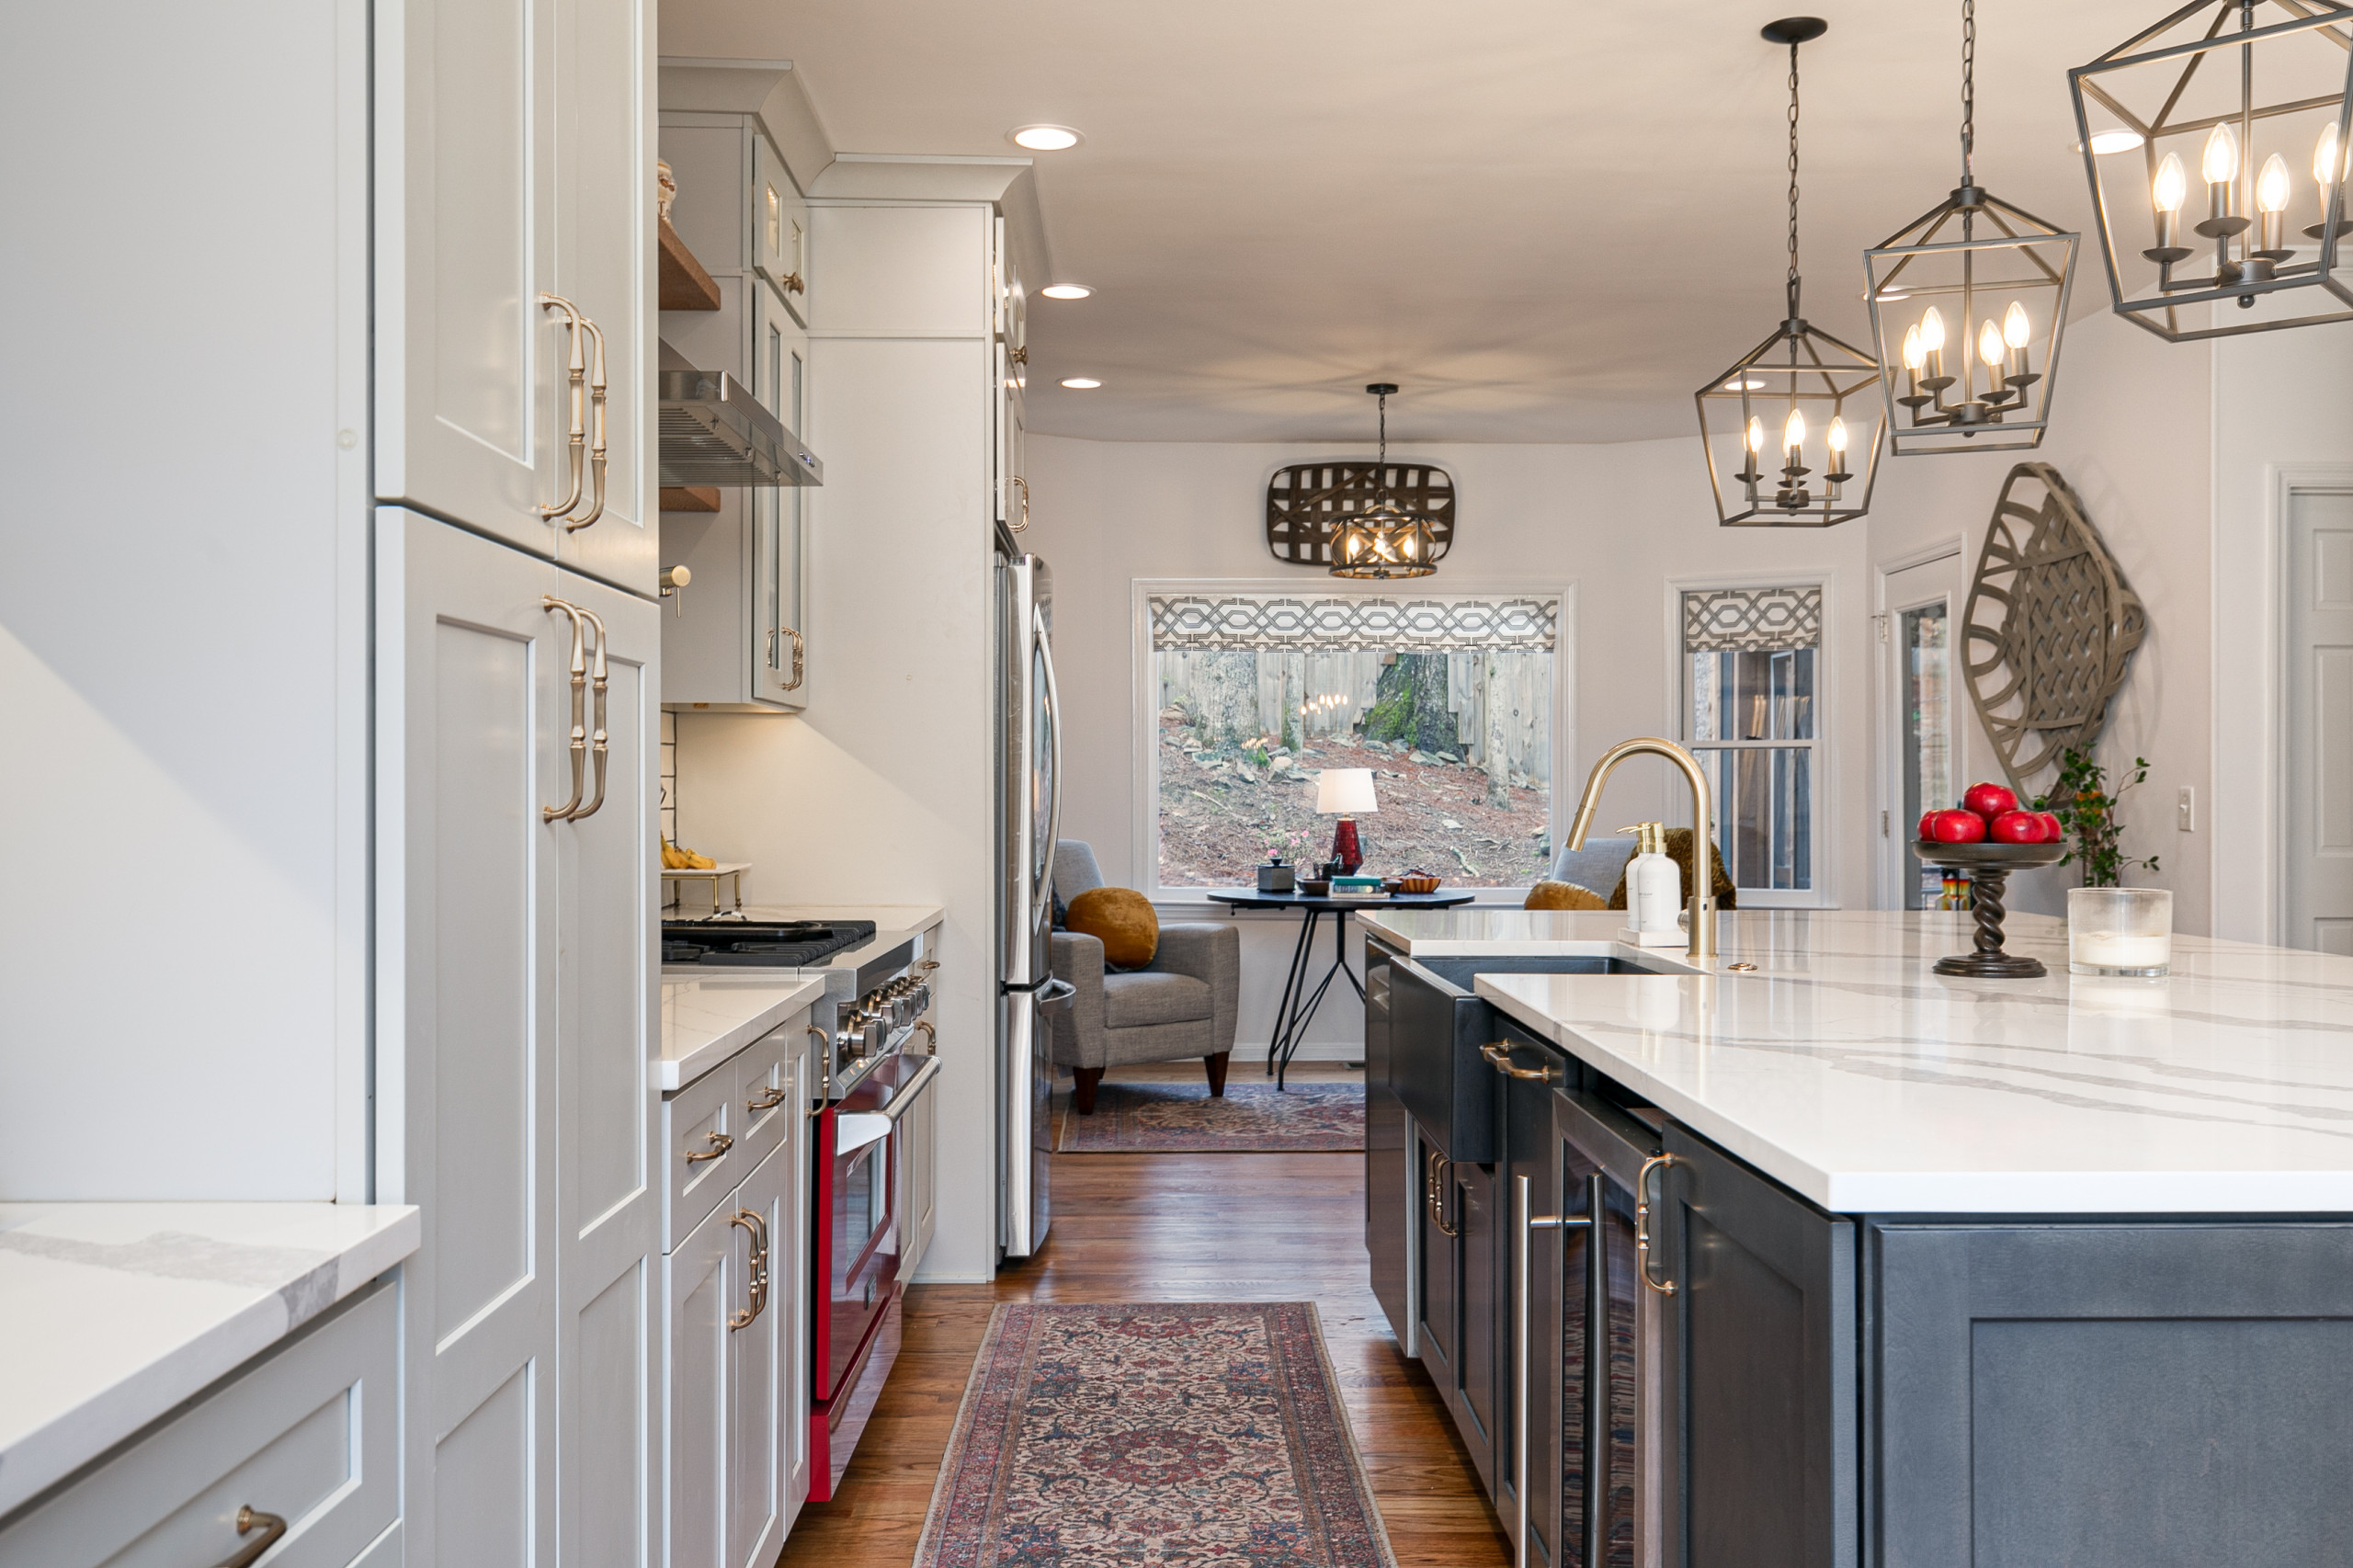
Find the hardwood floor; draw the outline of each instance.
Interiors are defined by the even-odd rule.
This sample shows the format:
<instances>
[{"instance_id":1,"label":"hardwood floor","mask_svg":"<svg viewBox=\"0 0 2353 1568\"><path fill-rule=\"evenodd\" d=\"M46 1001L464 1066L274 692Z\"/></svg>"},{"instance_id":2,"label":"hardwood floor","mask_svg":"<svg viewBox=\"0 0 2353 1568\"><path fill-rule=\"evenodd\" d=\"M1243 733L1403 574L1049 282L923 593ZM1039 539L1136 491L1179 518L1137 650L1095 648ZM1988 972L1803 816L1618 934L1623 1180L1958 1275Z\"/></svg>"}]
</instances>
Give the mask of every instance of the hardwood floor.
<instances>
[{"instance_id":1,"label":"hardwood floor","mask_svg":"<svg viewBox=\"0 0 2353 1568\"><path fill-rule=\"evenodd\" d=\"M1400 1568L1502 1568L1511 1555L1436 1392L1417 1363L1404 1358L1370 1288L1362 1236L1361 1154L1063 1154L1054 1159L1052 1233L1041 1256L1007 1267L992 1286L915 1286L908 1291L901 1358L835 1501L805 1507L779 1562L787 1568L901 1568L911 1562L955 1415L993 1306L998 1301L1314 1301L1335 1369ZM1337 1075L1303 1065L1300 1075ZM1235 1063L1237 1078L1257 1065Z\"/></svg>"}]
</instances>

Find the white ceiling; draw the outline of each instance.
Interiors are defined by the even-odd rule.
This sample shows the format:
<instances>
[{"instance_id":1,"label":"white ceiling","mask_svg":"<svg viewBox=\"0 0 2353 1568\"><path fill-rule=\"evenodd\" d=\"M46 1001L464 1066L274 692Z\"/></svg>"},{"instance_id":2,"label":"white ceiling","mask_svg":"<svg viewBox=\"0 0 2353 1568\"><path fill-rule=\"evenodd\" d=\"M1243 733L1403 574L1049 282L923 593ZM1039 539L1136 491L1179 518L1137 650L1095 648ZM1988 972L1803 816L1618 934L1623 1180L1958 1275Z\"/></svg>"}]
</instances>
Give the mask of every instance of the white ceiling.
<instances>
[{"instance_id":1,"label":"white ceiling","mask_svg":"<svg viewBox=\"0 0 2353 1568\"><path fill-rule=\"evenodd\" d=\"M1058 278L1095 286L1094 299L1032 305L1032 430L1096 438L1290 441L1362 437L1370 425L1365 381L1392 380L1392 435L1413 441L1615 441L1685 434L1692 426L1691 391L1766 336L1783 313L1786 54L1756 35L1780 10L1766 4L1487 0L1457 7L1375 0L1196 0L1183 7L1098 0L662 0L664 54L794 60L840 152L1008 155L1007 131L1042 120L1082 130L1080 148L1037 155L1038 187ZM1804 50L1804 250L1809 318L1858 344L1867 340L1859 253L1930 208L1958 181L1960 0L1813 0L1831 32ZM2089 230L2090 213L2064 74L2155 19L2171 0L1980 0L1977 171L1988 189L2057 223ZM2077 310L2105 305L2105 284L2087 255ZM1054 384L1081 374L1106 383L1084 393Z\"/></svg>"}]
</instances>

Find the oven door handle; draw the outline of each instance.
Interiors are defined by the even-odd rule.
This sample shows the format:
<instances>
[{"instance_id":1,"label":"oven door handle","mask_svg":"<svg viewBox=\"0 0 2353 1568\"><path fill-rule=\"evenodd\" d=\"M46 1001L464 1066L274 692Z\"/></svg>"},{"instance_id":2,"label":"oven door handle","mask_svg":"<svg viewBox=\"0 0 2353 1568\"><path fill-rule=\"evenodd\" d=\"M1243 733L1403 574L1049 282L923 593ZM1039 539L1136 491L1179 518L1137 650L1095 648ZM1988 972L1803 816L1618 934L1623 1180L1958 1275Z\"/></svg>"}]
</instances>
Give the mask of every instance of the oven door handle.
<instances>
[{"instance_id":1,"label":"oven door handle","mask_svg":"<svg viewBox=\"0 0 2353 1568\"><path fill-rule=\"evenodd\" d=\"M834 1157L839 1159L888 1136L893 1126L893 1119L886 1114L868 1112L835 1112Z\"/></svg>"},{"instance_id":2,"label":"oven door handle","mask_svg":"<svg viewBox=\"0 0 2353 1568\"><path fill-rule=\"evenodd\" d=\"M913 1077L894 1096L879 1115L888 1123L895 1123L911 1109L918 1096L927 1092L941 1071L940 1062L935 1057L927 1057Z\"/></svg>"}]
</instances>

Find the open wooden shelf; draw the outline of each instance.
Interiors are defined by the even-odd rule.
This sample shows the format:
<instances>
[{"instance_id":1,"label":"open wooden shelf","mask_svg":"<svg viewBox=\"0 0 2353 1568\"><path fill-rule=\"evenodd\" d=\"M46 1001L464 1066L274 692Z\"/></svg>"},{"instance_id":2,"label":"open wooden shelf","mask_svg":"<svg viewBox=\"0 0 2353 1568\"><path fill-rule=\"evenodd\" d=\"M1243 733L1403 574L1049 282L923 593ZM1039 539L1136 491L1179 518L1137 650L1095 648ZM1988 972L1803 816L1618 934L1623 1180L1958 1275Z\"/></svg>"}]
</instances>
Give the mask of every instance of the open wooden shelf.
<instances>
[{"instance_id":1,"label":"open wooden shelf","mask_svg":"<svg viewBox=\"0 0 2353 1568\"><path fill-rule=\"evenodd\" d=\"M662 486L659 490L659 510L665 512L686 512L716 513L721 509L721 495L718 486Z\"/></svg>"},{"instance_id":2,"label":"open wooden shelf","mask_svg":"<svg viewBox=\"0 0 2353 1568\"><path fill-rule=\"evenodd\" d=\"M717 311L722 307L722 297L714 280L689 251L668 221L658 219L659 251L658 298L660 310Z\"/></svg>"}]
</instances>

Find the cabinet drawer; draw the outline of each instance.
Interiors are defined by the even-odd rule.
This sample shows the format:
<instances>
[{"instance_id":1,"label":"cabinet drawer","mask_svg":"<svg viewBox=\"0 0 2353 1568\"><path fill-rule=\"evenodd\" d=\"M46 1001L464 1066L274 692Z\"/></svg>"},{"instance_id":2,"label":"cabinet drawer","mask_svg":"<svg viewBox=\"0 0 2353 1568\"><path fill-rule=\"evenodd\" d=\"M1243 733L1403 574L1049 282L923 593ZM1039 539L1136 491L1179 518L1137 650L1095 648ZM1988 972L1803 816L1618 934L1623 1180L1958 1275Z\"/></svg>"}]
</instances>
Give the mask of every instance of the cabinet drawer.
<instances>
[{"instance_id":1,"label":"cabinet drawer","mask_svg":"<svg viewBox=\"0 0 2353 1568\"><path fill-rule=\"evenodd\" d=\"M175 1568L218 1563L261 1539L258 1531L240 1537L234 1521L244 1506L284 1517L287 1532L268 1554L269 1568L345 1568L392 1524L398 1508L396 1356L399 1293L381 1281L323 1321L279 1346L0 1533L0 1565L9 1568Z\"/></svg>"},{"instance_id":2,"label":"cabinet drawer","mask_svg":"<svg viewBox=\"0 0 2353 1568\"><path fill-rule=\"evenodd\" d=\"M804 1012L748 1047L729 1065L735 1076L736 1110L744 1127L733 1153L741 1171L751 1172L785 1140L790 1118L805 1115L806 1107L798 1072L807 1016Z\"/></svg>"},{"instance_id":3,"label":"cabinet drawer","mask_svg":"<svg viewBox=\"0 0 2353 1568\"><path fill-rule=\"evenodd\" d=\"M750 1165L736 1146L745 1120L735 1092L734 1064L726 1063L663 1100L661 1112L663 1160L665 1165L663 1244L665 1252L710 1214Z\"/></svg>"}]
</instances>

